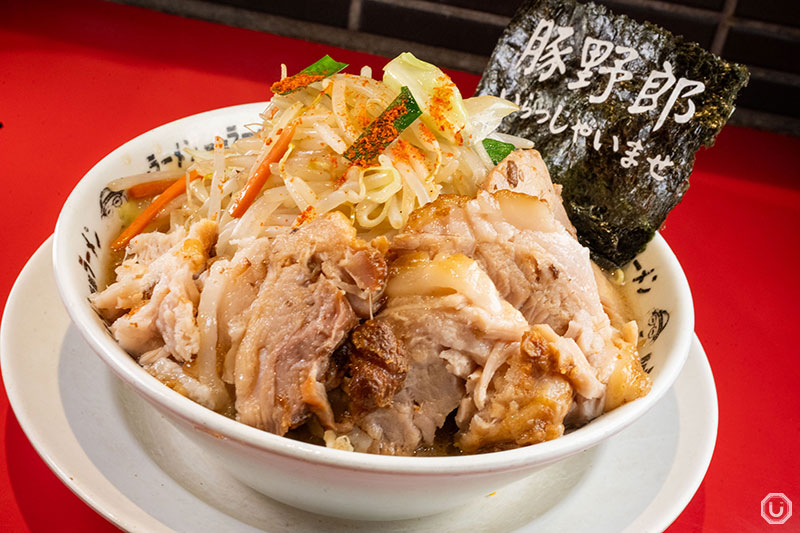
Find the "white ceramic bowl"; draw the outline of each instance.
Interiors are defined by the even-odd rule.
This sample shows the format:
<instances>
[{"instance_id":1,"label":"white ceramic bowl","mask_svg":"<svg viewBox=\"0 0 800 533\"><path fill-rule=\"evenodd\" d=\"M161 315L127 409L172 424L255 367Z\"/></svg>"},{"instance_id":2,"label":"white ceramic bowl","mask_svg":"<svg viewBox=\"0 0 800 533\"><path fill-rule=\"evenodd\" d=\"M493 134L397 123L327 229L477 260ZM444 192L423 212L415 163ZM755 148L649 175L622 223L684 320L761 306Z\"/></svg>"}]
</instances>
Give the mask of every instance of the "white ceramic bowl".
<instances>
[{"instance_id":1,"label":"white ceramic bowl","mask_svg":"<svg viewBox=\"0 0 800 533\"><path fill-rule=\"evenodd\" d=\"M587 449L625 428L652 407L674 383L686 359L695 322L690 290L681 267L664 240L658 235L626 270L626 279L638 279L628 284L629 297L646 341L642 350L643 360L653 379L652 391L645 397L625 405L556 440L514 450L458 457L393 457L346 452L290 440L239 423L200 406L155 380L119 347L87 301L91 290L103 284L109 244L121 229L116 210L124 198L103 188L111 179L177 163L176 149L186 146L202 146L211 142L216 134L234 139L247 131L242 125L253 122L266 104L258 103L219 109L178 120L145 133L113 151L90 170L71 193L59 217L55 233L53 257L58 290L73 321L90 346L116 374L184 433L208 452L209 460L218 461L242 482L279 501L317 513L357 519L400 519L436 513L484 496L543 467Z\"/></svg>"}]
</instances>

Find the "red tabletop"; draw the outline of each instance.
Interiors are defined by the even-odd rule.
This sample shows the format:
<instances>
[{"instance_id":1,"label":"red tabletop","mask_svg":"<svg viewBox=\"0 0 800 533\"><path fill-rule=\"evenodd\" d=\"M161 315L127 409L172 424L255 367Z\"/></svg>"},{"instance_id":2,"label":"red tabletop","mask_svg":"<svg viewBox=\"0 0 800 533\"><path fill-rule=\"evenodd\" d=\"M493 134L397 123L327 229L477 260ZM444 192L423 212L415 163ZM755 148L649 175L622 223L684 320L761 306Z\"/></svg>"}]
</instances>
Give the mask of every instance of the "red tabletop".
<instances>
[{"instance_id":1,"label":"red tabletop","mask_svg":"<svg viewBox=\"0 0 800 533\"><path fill-rule=\"evenodd\" d=\"M0 4L0 173L2 193L0 308L25 261L52 232L60 207L74 185L91 166L118 145L162 123L209 109L267 99L267 85L279 76L281 61L294 72L327 53L353 65L371 65L376 72L386 61L380 57L93 0L50 2L28 1ZM781 492L800 503L800 417L798 352L794 329L800 320L800 139L727 126L713 149L699 153L687 196L671 215L663 232L684 267L694 295L697 334L704 345L716 379L720 412L717 446L707 476L692 501L668 531L800 531L800 516L794 516L783 526L768 526L760 516L760 502L769 492ZM49 470L23 435L2 389L0 403L0 527L5 531L115 531L114 527L74 496ZM471 94L479 78L473 74L451 73L465 95Z\"/></svg>"}]
</instances>

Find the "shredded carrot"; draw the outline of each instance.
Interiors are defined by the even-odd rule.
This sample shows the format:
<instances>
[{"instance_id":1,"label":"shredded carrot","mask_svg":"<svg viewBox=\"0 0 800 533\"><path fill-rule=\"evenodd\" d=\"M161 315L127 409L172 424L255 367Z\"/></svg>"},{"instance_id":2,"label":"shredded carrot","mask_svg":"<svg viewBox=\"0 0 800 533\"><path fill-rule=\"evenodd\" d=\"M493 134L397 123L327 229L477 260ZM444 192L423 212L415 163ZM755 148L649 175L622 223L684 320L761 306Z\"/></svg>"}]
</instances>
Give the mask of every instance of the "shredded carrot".
<instances>
[{"instance_id":1,"label":"shredded carrot","mask_svg":"<svg viewBox=\"0 0 800 533\"><path fill-rule=\"evenodd\" d=\"M127 189L127 195L129 199L138 199L147 197L162 193L164 191L177 181L185 179L183 176L182 178L174 179L159 180L135 185Z\"/></svg>"},{"instance_id":2,"label":"shredded carrot","mask_svg":"<svg viewBox=\"0 0 800 533\"><path fill-rule=\"evenodd\" d=\"M186 177L177 180L173 183L150 203L146 209L121 233L111 246L112 250L121 250L126 247L130 240L141 232L158 214L168 203L185 192L186 186ZM196 171L192 171L189 175L189 180L193 180L201 177Z\"/></svg>"},{"instance_id":3,"label":"shredded carrot","mask_svg":"<svg viewBox=\"0 0 800 533\"><path fill-rule=\"evenodd\" d=\"M241 217L247 210L254 201L256 197L263 187L270 174L270 165L280 160L288 148L295 129L296 123L293 122L290 126L284 128L266 156L253 174L248 180L236 201L234 202L229 210L230 215L235 218Z\"/></svg>"}]
</instances>

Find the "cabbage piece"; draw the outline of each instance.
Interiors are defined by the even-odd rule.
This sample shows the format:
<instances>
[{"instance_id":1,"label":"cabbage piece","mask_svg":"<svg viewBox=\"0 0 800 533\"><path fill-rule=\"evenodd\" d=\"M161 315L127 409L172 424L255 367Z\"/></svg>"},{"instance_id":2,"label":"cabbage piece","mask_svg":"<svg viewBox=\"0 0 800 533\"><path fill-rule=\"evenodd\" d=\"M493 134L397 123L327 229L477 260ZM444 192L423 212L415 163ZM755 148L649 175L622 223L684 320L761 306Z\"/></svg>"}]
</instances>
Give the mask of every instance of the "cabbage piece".
<instances>
[{"instance_id":1,"label":"cabbage piece","mask_svg":"<svg viewBox=\"0 0 800 533\"><path fill-rule=\"evenodd\" d=\"M383 82L394 91L399 91L401 87L407 86L423 112L421 119L430 129L455 144L462 144L461 132L467 124L467 114L458 88L447 75L436 66L418 59L411 53L406 52L401 54L387 64L384 68Z\"/></svg>"},{"instance_id":2,"label":"cabbage piece","mask_svg":"<svg viewBox=\"0 0 800 533\"><path fill-rule=\"evenodd\" d=\"M465 144L472 145L484 139L497 129L504 117L520 109L516 104L501 98L489 95L484 95L463 100L463 104L468 117L463 135Z\"/></svg>"}]
</instances>

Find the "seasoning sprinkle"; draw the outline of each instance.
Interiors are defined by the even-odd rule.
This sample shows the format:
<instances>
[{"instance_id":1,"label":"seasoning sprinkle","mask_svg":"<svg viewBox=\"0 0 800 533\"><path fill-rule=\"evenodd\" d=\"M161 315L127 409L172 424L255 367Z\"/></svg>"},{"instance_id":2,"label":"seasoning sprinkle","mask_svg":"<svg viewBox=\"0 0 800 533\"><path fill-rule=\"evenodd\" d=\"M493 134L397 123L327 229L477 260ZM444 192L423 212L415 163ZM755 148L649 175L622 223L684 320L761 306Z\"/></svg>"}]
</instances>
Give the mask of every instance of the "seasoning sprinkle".
<instances>
[{"instance_id":1,"label":"seasoning sprinkle","mask_svg":"<svg viewBox=\"0 0 800 533\"><path fill-rule=\"evenodd\" d=\"M341 71L349 65L333 60L330 56L326 55L324 57L294 75L286 77L279 81L274 83L271 87L272 92L276 94L285 95L307 86L310 84Z\"/></svg>"},{"instance_id":2,"label":"seasoning sprinkle","mask_svg":"<svg viewBox=\"0 0 800 533\"><path fill-rule=\"evenodd\" d=\"M408 88L404 86L395 100L376 118L344 153L343 156L355 164L362 167L370 166L377 158L384 148L397 138L400 134L404 130L420 116L422 112Z\"/></svg>"},{"instance_id":3,"label":"seasoning sprinkle","mask_svg":"<svg viewBox=\"0 0 800 533\"><path fill-rule=\"evenodd\" d=\"M325 78L325 76L321 75L296 74L273 83L270 90L274 93L284 95L292 92L298 89Z\"/></svg>"}]
</instances>

